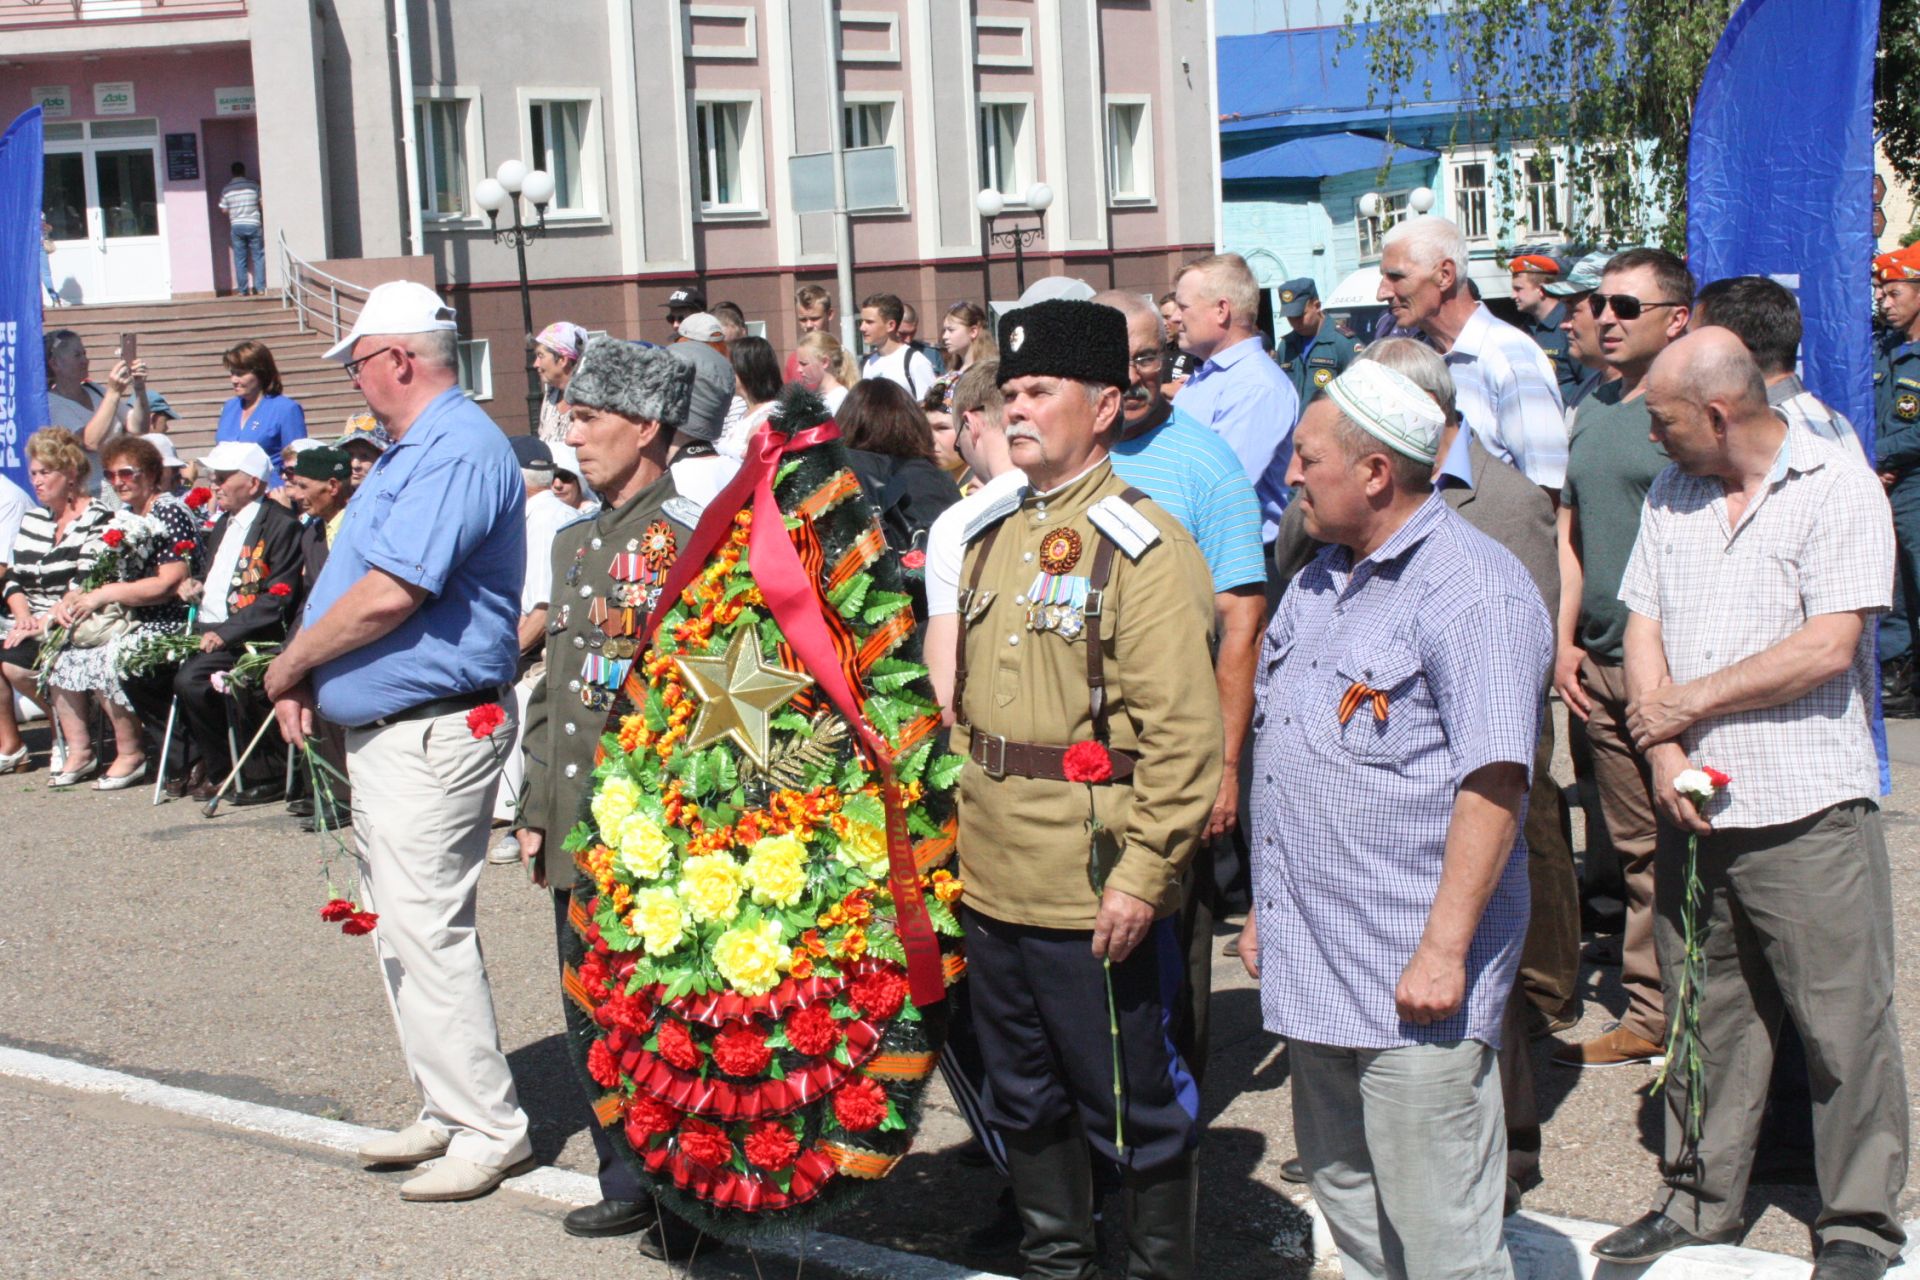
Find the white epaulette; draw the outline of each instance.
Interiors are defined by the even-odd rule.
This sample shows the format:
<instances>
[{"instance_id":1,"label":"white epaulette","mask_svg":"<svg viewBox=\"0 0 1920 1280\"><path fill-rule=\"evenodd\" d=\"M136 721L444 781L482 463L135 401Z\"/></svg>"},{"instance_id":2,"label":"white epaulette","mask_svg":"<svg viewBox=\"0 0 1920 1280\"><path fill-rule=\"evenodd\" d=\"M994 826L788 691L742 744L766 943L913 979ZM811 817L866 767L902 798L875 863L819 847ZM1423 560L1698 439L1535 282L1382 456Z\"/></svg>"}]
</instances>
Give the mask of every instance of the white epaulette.
<instances>
[{"instance_id":1,"label":"white epaulette","mask_svg":"<svg viewBox=\"0 0 1920 1280\"><path fill-rule=\"evenodd\" d=\"M989 527L1005 518L1019 508L1025 489L1020 486L1009 489L994 501L973 514L962 531L963 543L970 544Z\"/></svg>"},{"instance_id":2,"label":"white epaulette","mask_svg":"<svg viewBox=\"0 0 1920 1280\"><path fill-rule=\"evenodd\" d=\"M704 512L705 507L691 498L677 494L662 504L662 513L688 529L696 528Z\"/></svg>"},{"instance_id":3,"label":"white epaulette","mask_svg":"<svg viewBox=\"0 0 1920 1280\"><path fill-rule=\"evenodd\" d=\"M1136 560L1161 537L1158 527L1123 497L1114 494L1095 504L1088 512L1089 521L1131 560Z\"/></svg>"}]
</instances>

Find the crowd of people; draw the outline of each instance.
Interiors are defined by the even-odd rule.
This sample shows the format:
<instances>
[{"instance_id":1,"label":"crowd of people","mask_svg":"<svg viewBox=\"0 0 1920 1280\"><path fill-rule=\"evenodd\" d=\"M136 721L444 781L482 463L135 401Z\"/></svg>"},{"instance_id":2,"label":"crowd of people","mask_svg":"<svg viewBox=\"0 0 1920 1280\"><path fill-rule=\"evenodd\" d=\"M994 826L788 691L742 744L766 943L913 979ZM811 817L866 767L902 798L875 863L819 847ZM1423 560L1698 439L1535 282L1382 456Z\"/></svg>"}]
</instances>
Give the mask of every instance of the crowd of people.
<instances>
[{"instance_id":1,"label":"crowd of people","mask_svg":"<svg viewBox=\"0 0 1920 1280\"><path fill-rule=\"evenodd\" d=\"M1894 940L1871 722L1880 688L1875 652L1920 630L1920 576L1905 525L1920 466L1920 247L1874 261L1882 335L1876 452L1794 375L1802 321L1791 291L1761 276L1699 284L1679 257L1655 247L1512 259L1515 324L1479 301L1458 227L1422 216L1386 233L1374 331L1343 330L1305 279L1282 286L1280 341L1259 330L1260 289L1243 259L1217 254L1184 265L1164 294L1060 285L999 319L957 302L929 345L903 299L875 293L860 303L861 359L838 341L832 295L810 284L794 298L799 339L784 359L732 306L674 290L661 343L614 340L558 320L536 336L540 427L510 442L456 386L453 311L423 285L381 285L334 351L371 414L339 441L314 445L259 342L228 351L235 397L185 493L137 360L96 388L71 333L48 336L57 419L28 443L34 492L5 575L5 681L58 719L52 785L134 786L165 758L164 788L207 799L232 777L241 803L287 799L284 744L312 738L353 788L326 825L352 824L401 1045L424 1100L419 1121L362 1152L369 1161L426 1166L401 1189L409 1200L484 1195L531 1158L473 924L482 865L524 862L565 930L573 860L550 854L592 789L592 757L630 640L610 618L655 605L659 584L586 552L691 531L797 382L826 402L885 539L911 568L926 661L957 750L970 977L941 1067L984 1152L1007 1177L1004 1226L1033 1276L1092 1276L1097 1187L1125 1188L1131 1275L1189 1277L1215 922L1245 916L1229 946L1260 985L1263 1024L1289 1044L1297 1152L1281 1175L1311 1185L1350 1277L1511 1275L1499 1224L1542 1173L1529 1043L1580 1022L1583 880L1551 762L1561 701L1586 810L1586 885L1617 860L1625 1008L1599 1036L1554 1048L1555 1070L1667 1066L1658 1207L1593 1246L1619 1264L1735 1236L1764 1123L1806 1132L1821 1199L1817 1278L1871 1280L1901 1248L1908 1106L1891 1004ZM567 1217L581 1236L648 1230L661 1250L686 1239L595 1125L603 1200ZM1099 888L1087 884L1086 796L1062 765L1065 747L1092 736L1115 765L1095 807L1121 852ZM0 716L0 771L27 766L11 704ZM225 680L243 653L276 654L251 688ZM482 734L466 718L497 699L506 713ZM1107 974L1124 1034L1110 1061ZM153 661L154 635L188 641Z\"/></svg>"}]
</instances>

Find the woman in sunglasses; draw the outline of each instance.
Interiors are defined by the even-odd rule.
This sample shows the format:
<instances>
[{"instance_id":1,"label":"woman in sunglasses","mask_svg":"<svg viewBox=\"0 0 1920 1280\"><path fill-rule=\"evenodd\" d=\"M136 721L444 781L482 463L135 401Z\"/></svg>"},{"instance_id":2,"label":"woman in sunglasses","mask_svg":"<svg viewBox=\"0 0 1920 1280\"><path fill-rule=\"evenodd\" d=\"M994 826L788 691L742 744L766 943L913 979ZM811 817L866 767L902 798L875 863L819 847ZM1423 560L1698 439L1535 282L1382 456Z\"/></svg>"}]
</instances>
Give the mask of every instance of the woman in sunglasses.
<instances>
[{"instance_id":1,"label":"woman in sunglasses","mask_svg":"<svg viewBox=\"0 0 1920 1280\"><path fill-rule=\"evenodd\" d=\"M114 733L117 757L93 788L106 791L135 787L148 776L140 723L122 684L124 658L152 635L185 633L188 613L178 594L197 540L198 521L180 499L162 491L163 461L154 445L140 437L117 437L102 451L102 472L124 508L84 558L83 575L103 549L110 548L115 558L114 580L88 591L70 590L52 610L53 623L68 629L68 641L53 658L48 678L67 749L64 768L49 780L53 787L73 786L98 772L100 763L92 751L86 716L88 698L98 696L105 705Z\"/></svg>"}]
</instances>

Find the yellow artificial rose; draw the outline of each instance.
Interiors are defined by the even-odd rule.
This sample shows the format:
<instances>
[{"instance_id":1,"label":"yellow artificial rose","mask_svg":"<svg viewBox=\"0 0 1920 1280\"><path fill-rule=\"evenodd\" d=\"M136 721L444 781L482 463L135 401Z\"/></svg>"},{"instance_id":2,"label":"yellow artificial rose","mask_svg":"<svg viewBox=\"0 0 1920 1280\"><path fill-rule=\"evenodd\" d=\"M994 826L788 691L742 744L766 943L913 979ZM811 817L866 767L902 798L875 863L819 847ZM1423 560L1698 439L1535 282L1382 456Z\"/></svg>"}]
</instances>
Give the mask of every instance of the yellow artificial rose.
<instances>
[{"instance_id":1,"label":"yellow artificial rose","mask_svg":"<svg viewBox=\"0 0 1920 1280\"><path fill-rule=\"evenodd\" d=\"M636 783L626 776L616 774L604 781L591 803L591 814L604 840L611 844L616 843L620 824L626 817L634 812L640 799L640 792Z\"/></svg>"},{"instance_id":2,"label":"yellow artificial rose","mask_svg":"<svg viewBox=\"0 0 1920 1280\"><path fill-rule=\"evenodd\" d=\"M629 918L629 930L641 937L646 953L651 956L663 956L675 949L685 935L686 919L682 904L671 889L654 887L641 889L633 895L632 908Z\"/></svg>"},{"instance_id":3,"label":"yellow artificial rose","mask_svg":"<svg viewBox=\"0 0 1920 1280\"><path fill-rule=\"evenodd\" d=\"M864 822L849 820L839 827L839 845L836 856L841 862L862 872L871 880L881 881L886 879L889 869L889 858L886 834L883 829Z\"/></svg>"},{"instance_id":4,"label":"yellow artificial rose","mask_svg":"<svg viewBox=\"0 0 1920 1280\"><path fill-rule=\"evenodd\" d=\"M744 869L744 878L757 904L783 907L794 905L799 899L807 884L807 854L805 846L791 834L762 838L754 843Z\"/></svg>"},{"instance_id":5,"label":"yellow artificial rose","mask_svg":"<svg viewBox=\"0 0 1920 1280\"><path fill-rule=\"evenodd\" d=\"M736 916L742 884L739 864L726 853L715 853L689 859L683 864L678 893L692 918L699 923L729 922Z\"/></svg>"},{"instance_id":6,"label":"yellow artificial rose","mask_svg":"<svg viewBox=\"0 0 1920 1280\"><path fill-rule=\"evenodd\" d=\"M755 925L738 927L727 931L715 943L712 954L715 966L736 992L746 996L764 995L781 981L781 963L787 959L788 951L783 942L781 925L776 921L768 920Z\"/></svg>"},{"instance_id":7,"label":"yellow artificial rose","mask_svg":"<svg viewBox=\"0 0 1920 1280\"><path fill-rule=\"evenodd\" d=\"M645 814L631 813L622 820L618 829L619 859L622 869L637 880L650 880L658 876L666 867L673 853L673 846L661 828Z\"/></svg>"}]
</instances>

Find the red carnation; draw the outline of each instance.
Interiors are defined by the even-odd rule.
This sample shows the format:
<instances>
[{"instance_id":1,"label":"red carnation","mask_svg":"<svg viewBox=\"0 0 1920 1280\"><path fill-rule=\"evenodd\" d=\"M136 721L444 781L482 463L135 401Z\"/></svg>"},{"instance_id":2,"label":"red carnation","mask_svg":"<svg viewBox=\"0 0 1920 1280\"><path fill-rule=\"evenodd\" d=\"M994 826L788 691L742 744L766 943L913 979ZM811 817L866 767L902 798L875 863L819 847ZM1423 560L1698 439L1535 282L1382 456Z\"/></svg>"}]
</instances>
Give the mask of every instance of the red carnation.
<instances>
[{"instance_id":1,"label":"red carnation","mask_svg":"<svg viewBox=\"0 0 1920 1280\"><path fill-rule=\"evenodd\" d=\"M184 555L191 552L195 547L195 542L189 538L176 541L173 545L173 551L177 554Z\"/></svg>"},{"instance_id":2,"label":"red carnation","mask_svg":"<svg viewBox=\"0 0 1920 1280\"><path fill-rule=\"evenodd\" d=\"M1730 775L1709 766L1702 766L1702 771L1706 774L1716 790L1725 788L1731 781Z\"/></svg>"},{"instance_id":3,"label":"red carnation","mask_svg":"<svg viewBox=\"0 0 1920 1280\"><path fill-rule=\"evenodd\" d=\"M1087 740L1070 745L1064 754L1063 767L1067 781L1091 785L1109 781L1112 776L1112 761L1107 748L1097 741Z\"/></svg>"},{"instance_id":4,"label":"red carnation","mask_svg":"<svg viewBox=\"0 0 1920 1280\"><path fill-rule=\"evenodd\" d=\"M796 1051L811 1056L820 1057L830 1053L839 1042L842 1032L828 1005L823 1002L803 1007L790 1014L785 1023L788 1041Z\"/></svg>"},{"instance_id":5,"label":"red carnation","mask_svg":"<svg viewBox=\"0 0 1920 1280\"><path fill-rule=\"evenodd\" d=\"M123 542L125 537L124 530L114 528L106 531L103 535L103 542L110 548L118 548Z\"/></svg>"},{"instance_id":6,"label":"red carnation","mask_svg":"<svg viewBox=\"0 0 1920 1280\"><path fill-rule=\"evenodd\" d=\"M355 904L343 898L334 898L325 903L320 910L320 917L324 922L337 923L347 920L356 913Z\"/></svg>"},{"instance_id":7,"label":"red carnation","mask_svg":"<svg viewBox=\"0 0 1920 1280\"><path fill-rule=\"evenodd\" d=\"M184 497L185 504L191 509L198 510L206 506L212 500L212 491L208 488L203 486L191 489Z\"/></svg>"},{"instance_id":8,"label":"red carnation","mask_svg":"<svg viewBox=\"0 0 1920 1280\"><path fill-rule=\"evenodd\" d=\"M872 1018L882 1021L889 1020L900 1012L907 993L906 983L897 971L885 968L872 970L855 979L850 985L849 994L852 1003Z\"/></svg>"},{"instance_id":9,"label":"red carnation","mask_svg":"<svg viewBox=\"0 0 1920 1280\"><path fill-rule=\"evenodd\" d=\"M798 1143L789 1127L782 1121L766 1121L754 1126L744 1144L745 1153L749 1162L755 1166L771 1172L777 1172L790 1167L798 1153Z\"/></svg>"},{"instance_id":10,"label":"red carnation","mask_svg":"<svg viewBox=\"0 0 1920 1280\"><path fill-rule=\"evenodd\" d=\"M733 1153L733 1145L725 1130L689 1116L683 1124L679 1137L680 1148L689 1159L712 1168L723 1168L730 1160Z\"/></svg>"},{"instance_id":11,"label":"red carnation","mask_svg":"<svg viewBox=\"0 0 1920 1280\"><path fill-rule=\"evenodd\" d=\"M926 561L926 554L924 550L916 548L902 555L901 560L903 567L912 570L924 569Z\"/></svg>"},{"instance_id":12,"label":"red carnation","mask_svg":"<svg viewBox=\"0 0 1920 1280\"><path fill-rule=\"evenodd\" d=\"M286 597L292 595L292 588L290 584L285 582L279 582L270 586L267 593L271 596L278 597Z\"/></svg>"},{"instance_id":13,"label":"red carnation","mask_svg":"<svg viewBox=\"0 0 1920 1280\"><path fill-rule=\"evenodd\" d=\"M736 1077L754 1077L764 1071L772 1057L772 1051L765 1042L765 1037L744 1023L732 1022L717 1034L712 1043L712 1052L715 1063L725 1072Z\"/></svg>"},{"instance_id":14,"label":"red carnation","mask_svg":"<svg viewBox=\"0 0 1920 1280\"><path fill-rule=\"evenodd\" d=\"M612 1051L604 1040L596 1040L588 1050L586 1065L587 1072L595 1082L606 1088L612 1088L618 1085L620 1077L619 1067Z\"/></svg>"},{"instance_id":15,"label":"red carnation","mask_svg":"<svg viewBox=\"0 0 1920 1280\"><path fill-rule=\"evenodd\" d=\"M505 721L506 717L503 708L497 703L488 703L474 708L467 713L466 722L474 739L483 739L491 736Z\"/></svg>"},{"instance_id":16,"label":"red carnation","mask_svg":"<svg viewBox=\"0 0 1920 1280\"><path fill-rule=\"evenodd\" d=\"M636 1093L628 1103L626 1114L626 1131L629 1142L636 1148L644 1148L652 1137L673 1132L681 1124L682 1114L658 1099L643 1093Z\"/></svg>"},{"instance_id":17,"label":"red carnation","mask_svg":"<svg viewBox=\"0 0 1920 1280\"><path fill-rule=\"evenodd\" d=\"M887 1118L889 1106L887 1096L879 1084L866 1076L854 1076L833 1093L834 1114L839 1123L850 1132L863 1132L874 1128Z\"/></svg>"},{"instance_id":18,"label":"red carnation","mask_svg":"<svg viewBox=\"0 0 1920 1280\"><path fill-rule=\"evenodd\" d=\"M605 960L597 954L589 954L580 965L579 974L583 985L589 994L597 1000L606 997L609 973Z\"/></svg>"},{"instance_id":19,"label":"red carnation","mask_svg":"<svg viewBox=\"0 0 1920 1280\"><path fill-rule=\"evenodd\" d=\"M659 1026L657 1043L660 1056L671 1065L687 1072L697 1068L701 1059L701 1054L685 1024L669 1018Z\"/></svg>"},{"instance_id":20,"label":"red carnation","mask_svg":"<svg viewBox=\"0 0 1920 1280\"><path fill-rule=\"evenodd\" d=\"M646 1004L640 997L616 992L595 1010L594 1016L597 1023L605 1028L612 1029L619 1028L634 1034L644 1034L651 1025L650 1012Z\"/></svg>"},{"instance_id":21,"label":"red carnation","mask_svg":"<svg viewBox=\"0 0 1920 1280\"><path fill-rule=\"evenodd\" d=\"M342 932L350 936L360 936L372 932L376 925L378 917L375 913L357 911L342 923Z\"/></svg>"}]
</instances>

